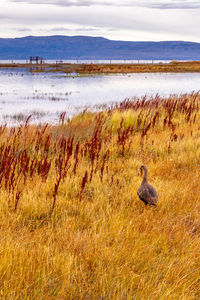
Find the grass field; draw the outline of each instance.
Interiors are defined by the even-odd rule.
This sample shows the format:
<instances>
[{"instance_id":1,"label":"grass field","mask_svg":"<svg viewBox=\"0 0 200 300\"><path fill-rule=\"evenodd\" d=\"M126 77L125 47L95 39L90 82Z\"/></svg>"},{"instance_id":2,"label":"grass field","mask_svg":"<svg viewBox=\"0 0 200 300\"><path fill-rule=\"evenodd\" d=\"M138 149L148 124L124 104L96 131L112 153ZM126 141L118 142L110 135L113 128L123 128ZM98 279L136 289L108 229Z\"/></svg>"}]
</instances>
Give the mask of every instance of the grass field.
<instances>
[{"instance_id":1,"label":"grass field","mask_svg":"<svg viewBox=\"0 0 200 300\"><path fill-rule=\"evenodd\" d=\"M100 113L85 112L66 122L64 113L60 118L60 125L56 127L48 125L30 126L28 120L21 127L11 128L4 126L0 128L0 261L0 299L186 299L200 299L200 182L200 94L189 95L173 96L164 99L158 96L149 100L141 99L127 100L115 107ZM142 179L139 170L141 164L147 165L149 170L149 181L157 190L159 197L157 208L145 206L138 198L137 191Z\"/></svg>"}]
</instances>

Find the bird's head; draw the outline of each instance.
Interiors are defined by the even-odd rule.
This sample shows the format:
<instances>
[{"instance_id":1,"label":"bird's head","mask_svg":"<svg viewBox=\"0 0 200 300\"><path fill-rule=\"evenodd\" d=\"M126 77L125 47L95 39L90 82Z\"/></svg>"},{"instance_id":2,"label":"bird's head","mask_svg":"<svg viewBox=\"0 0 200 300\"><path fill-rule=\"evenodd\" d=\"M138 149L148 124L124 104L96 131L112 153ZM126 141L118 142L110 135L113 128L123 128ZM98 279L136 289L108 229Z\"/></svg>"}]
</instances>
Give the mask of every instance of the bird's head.
<instances>
[{"instance_id":1,"label":"bird's head","mask_svg":"<svg viewBox=\"0 0 200 300\"><path fill-rule=\"evenodd\" d=\"M141 173L141 176L143 172L147 173L147 169L148 170L146 166L145 165L141 165L140 169Z\"/></svg>"}]
</instances>

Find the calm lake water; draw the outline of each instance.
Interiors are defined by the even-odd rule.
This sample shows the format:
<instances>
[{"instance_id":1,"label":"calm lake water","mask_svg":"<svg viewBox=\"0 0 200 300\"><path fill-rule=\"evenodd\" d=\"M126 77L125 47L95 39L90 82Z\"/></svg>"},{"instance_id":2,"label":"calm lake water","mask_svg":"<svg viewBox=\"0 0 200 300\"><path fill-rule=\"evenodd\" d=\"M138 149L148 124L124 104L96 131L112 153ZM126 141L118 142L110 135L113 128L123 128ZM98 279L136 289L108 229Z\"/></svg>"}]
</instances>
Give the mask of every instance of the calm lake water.
<instances>
[{"instance_id":1,"label":"calm lake water","mask_svg":"<svg viewBox=\"0 0 200 300\"><path fill-rule=\"evenodd\" d=\"M81 76L77 75L67 75L59 73L30 73L25 70L14 71L10 69L0 69L0 124L19 125L28 115L32 114L32 122L48 122L54 124L58 123L60 112L66 112L66 117L71 117L87 108L90 110L100 109L113 103L122 101L126 98L141 97L145 95L150 96L157 94L163 96L167 96L171 94L178 94L187 93L200 90L200 73L151 73L129 74Z\"/></svg>"}]
</instances>

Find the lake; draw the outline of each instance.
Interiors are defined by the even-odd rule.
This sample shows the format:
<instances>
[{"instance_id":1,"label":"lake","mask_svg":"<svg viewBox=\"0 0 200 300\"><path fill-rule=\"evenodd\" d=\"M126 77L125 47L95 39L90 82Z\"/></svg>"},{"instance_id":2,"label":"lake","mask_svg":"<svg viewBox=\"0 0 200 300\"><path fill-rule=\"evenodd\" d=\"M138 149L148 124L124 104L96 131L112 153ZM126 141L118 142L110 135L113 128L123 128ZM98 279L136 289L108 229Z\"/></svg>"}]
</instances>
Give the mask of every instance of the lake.
<instances>
[{"instance_id":1,"label":"lake","mask_svg":"<svg viewBox=\"0 0 200 300\"><path fill-rule=\"evenodd\" d=\"M98 75L86 76L74 74L70 75L66 75L61 73L30 73L26 70L0 69L0 124L19 125L28 115L32 115L31 121L35 123L46 122L53 124L58 123L60 113L66 112L66 117L71 117L85 109L94 110L101 109L114 103L122 101L126 98L141 97L145 95L150 96L157 94L163 96L167 96L171 94L178 94L187 93L200 90L200 73L148 73L126 74Z\"/></svg>"},{"instance_id":2,"label":"lake","mask_svg":"<svg viewBox=\"0 0 200 300\"><path fill-rule=\"evenodd\" d=\"M55 63L61 61L64 63L70 63L74 64L78 63L95 64L110 64L108 63L117 64L124 63L128 64L139 63L145 64L154 63L154 64L161 63L169 63L172 61L170 60L130 60L125 60L127 59L119 60L83 60L79 59L71 60L46 60L45 58L44 62L47 63ZM23 63L27 63L29 62L28 58L27 60L0 60L0 63L4 64L5 63L17 63L15 64ZM179 60L179 62L183 62L187 60Z\"/></svg>"}]
</instances>

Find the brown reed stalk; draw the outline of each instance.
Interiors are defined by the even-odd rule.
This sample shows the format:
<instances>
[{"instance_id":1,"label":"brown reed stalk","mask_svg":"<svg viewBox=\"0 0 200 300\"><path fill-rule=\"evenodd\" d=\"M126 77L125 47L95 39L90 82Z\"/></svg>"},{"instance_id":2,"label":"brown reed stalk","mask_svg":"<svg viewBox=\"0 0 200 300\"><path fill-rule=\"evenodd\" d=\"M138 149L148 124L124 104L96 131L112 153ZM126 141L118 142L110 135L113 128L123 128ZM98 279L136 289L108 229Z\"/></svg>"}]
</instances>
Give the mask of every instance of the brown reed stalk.
<instances>
[{"instance_id":1,"label":"brown reed stalk","mask_svg":"<svg viewBox=\"0 0 200 300\"><path fill-rule=\"evenodd\" d=\"M37 151L41 148L43 139L45 132L47 129L49 125L48 124L48 123L44 125L41 130L40 130L39 126L36 131L36 137L37 135L35 149Z\"/></svg>"},{"instance_id":2,"label":"brown reed stalk","mask_svg":"<svg viewBox=\"0 0 200 300\"><path fill-rule=\"evenodd\" d=\"M168 154L170 154L171 150L171 143L169 143L168 148Z\"/></svg>"},{"instance_id":3,"label":"brown reed stalk","mask_svg":"<svg viewBox=\"0 0 200 300\"><path fill-rule=\"evenodd\" d=\"M82 195L86 185L88 181L88 172L86 171L82 179L80 192L79 195L79 199L81 200L82 199Z\"/></svg>"},{"instance_id":4,"label":"brown reed stalk","mask_svg":"<svg viewBox=\"0 0 200 300\"><path fill-rule=\"evenodd\" d=\"M164 130L167 124L167 116L166 116L163 121L163 124Z\"/></svg>"},{"instance_id":5,"label":"brown reed stalk","mask_svg":"<svg viewBox=\"0 0 200 300\"><path fill-rule=\"evenodd\" d=\"M150 121L148 125L142 130L141 136L142 140L147 134L147 133L151 127L152 122Z\"/></svg>"},{"instance_id":6,"label":"brown reed stalk","mask_svg":"<svg viewBox=\"0 0 200 300\"><path fill-rule=\"evenodd\" d=\"M33 178L33 176L37 169L38 169L36 157L34 157L31 161L29 168L29 174L30 178Z\"/></svg>"},{"instance_id":7,"label":"brown reed stalk","mask_svg":"<svg viewBox=\"0 0 200 300\"><path fill-rule=\"evenodd\" d=\"M73 172L75 176L76 174L76 172L78 164L79 158L78 159L80 144L78 140L78 144L77 142L74 154L75 164L74 162Z\"/></svg>"},{"instance_id":8,"label":"brown reed stalk","mask_svg":"<svg viewBox=\"0 0 200 300\"><path fill-rule=\"evenodd\" d=\"M62 142L60 143L60 150L58 156L55 160L55 165L57 177L56 175L56 181L54 186L53 197L53 201L52 206L49 212L49 216L51 216L55 208L56 204L57 197L58 191L61 181L65 181L64 180L70 167L70 165L69 163L73 153L73 145L74 137L69 137L67 141L66 139L66 142L63 142L64 140L64 138L62 138ZM64 151L61 150L65 149L64 150Z\"/></svg>"},{"instance_id":9,"label":"brown reed stalk","mask_svg":"<svg viewBox=\"0 0 200 300\"><path fill-rule=\"evenodd\" d=\"M105 166L106 160L110 159L109 158L109 155L110 153L108 149L107 152L103 155L103 159L100 171L100 179L102 183L103 177ZM108 173L108 168L107 171Z\"/></svg>"},{"instance_id":10,"label":"brown reed stalk","mask_svg":"<svg viewBox=\"0 0 200 300\"><path fill-rule=\"evenodd\" d=\"M38 175L40 175L42 179L43 182L46 182L51 166L51 161L48 161L48 155L45 156L45 157L37 161L37 169Z\"/></svg>"},{"instance_id":11,"label":"brown reed stalk","mask_svg":"<svg viewBox=\"0 0 200 300\"><path fill-rule=\"evenodd\" d=\"M157 112L156 111L152 121L152 127L154 128L156 124L156 123L158 120L160 115L158 111Z\"/></svg>"},{"instance_id":12,"label":"brown reed stalk","mask_svg":"<svg viewBox=\"0 0 200 300\"><path fill-rule=\"evenodd\" d=\"M62 112L60 115L59 119L62 126L63 124L64 126L65 115L66 117L66 112Z\"/></svg>"},{"instance_id":13,"label":"brown reed stalk","mask_svg":"<svg viewBox=\"0 0 200 300\"><path fill-rule=\"evenodd\" d=\"M24 126L26 129L28 127L30 120L32 116L33 115L29 115L25 121Z\"/></svg>"},{"instance_id":14,"label":"brown reed stalk","mask_svg":"<svg viewBox=\"0 0 200 300\"><path fill-rule=\"evenodd\" d=\"M120 124L120 125L117 131L117 144L120 148L121 154L123 157L125 154L125 147L128 142L130 137L133 133L133 128L132 126L124 127L124 120L122 117Z\"/></svg>"},{"instance_id":15,"label":"brown reed stalk","mask_svg":"<svg viewBox=\"0 0 200 300\"><path fill-rule=\"evenodd\" d=\"M60 175L54 186L53 199L53 203L49 213L49 216L51 216L55 208L56 203L56 199L58 191L58 190L61 180L62 177Z\"/></svg>"},{"instance_id":16,"label":"brown reed stalk","mask_svg":"<svg viewBox=\"0 0 200 300\"><path fill-rule=\"evenodd\" d=\"M51 136L52 135L48 134L45 139L44 144L44 150L45 152L49 152L51 141Z\"/></svg>"},{"instance_id":17,"label":"brown reed stalk","mask_svg":"<svg viewBox=\"0 0 200 300\"><path fill-rule=\"evenodd\" d=\"M96 172L98 165L100 154L102 147L103 138L102 135L103 126L105 122L105 118L102 114L98 114L95 120L96 123L95 124L94 130L92 135L89 139L85 141L83 151L84 156L89 158L90 163L91 167L89 178L89 180L91 183L94 172ZM96 163L96 168L95 166Z\"/></svg>"},{"instance_id":18,"label":"brown reed stalk","mask_svg":"<svg viewBox=\"0 0 200 300\"><path fill-rule=\"evenodd\" d=\"M15 213L18 207L20 197L22 193L23 192L20 191L16 192L16 194L14 204L14 211Z\"/></svg>"},{"instance_id":19,"label":"brown reed stalk","mask_svg":"<svg viewBox=\"0 0 200 300\"><path fill-rule=\"evenodd\" d=\"M177 134L172 132L171 136L170 137L170 141L172 142L176 142L178 138Z\"/></svg>"},{"instance_id":20,"label":"brown reed stalk","mask_svg":"<svg viewBox=\"0 0 200 300\"><path fill-rule=\"evenodd\" d=\"M30 158L27 153L27 151L25 148L20 154L18 159L18 163L22 173L23 173L24 179L24 185L26 182L29 169L29 166Z\"/></svg>"}]
</instances>

